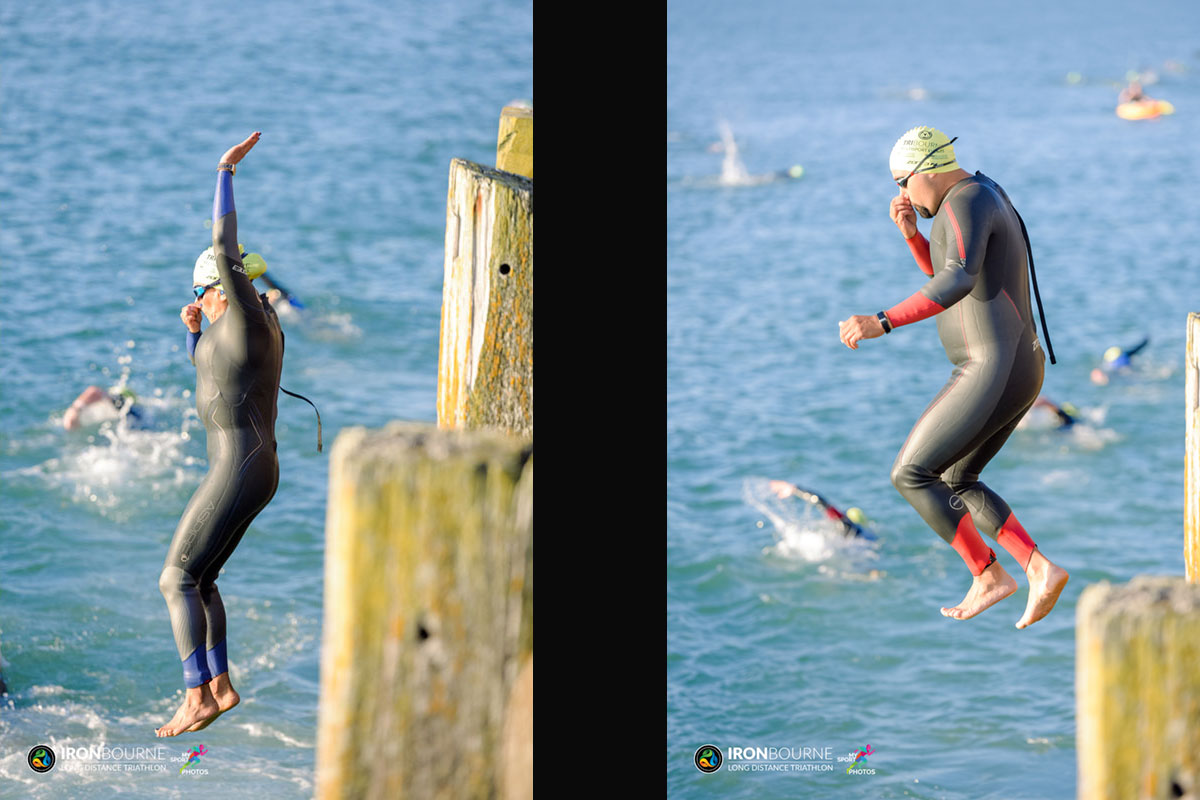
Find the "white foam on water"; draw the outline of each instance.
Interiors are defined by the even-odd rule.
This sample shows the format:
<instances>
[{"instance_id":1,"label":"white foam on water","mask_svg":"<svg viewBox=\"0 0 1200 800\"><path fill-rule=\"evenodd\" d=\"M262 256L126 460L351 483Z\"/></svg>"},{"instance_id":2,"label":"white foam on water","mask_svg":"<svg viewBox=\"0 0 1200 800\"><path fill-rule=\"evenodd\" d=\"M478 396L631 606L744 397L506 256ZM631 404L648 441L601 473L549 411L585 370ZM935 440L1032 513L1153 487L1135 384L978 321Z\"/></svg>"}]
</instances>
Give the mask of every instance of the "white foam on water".
<instances>
[{"instance_id":1,"label":"white foam on water","mask_svg":"<svg viewBox=\"0 0 1200 800\"><path fill-rule=\"evenodd\" d=\"M303 742L288 736L281 731L255 723L248 722L242 723L235 726L244 730L253 737L263 737L274 738L289 746L305 748L311 749L315 748L315 741L307 742Z\"/></svg>"},{"instance_id":2,"label":"white foam on water","mask_svg":"<svg viewBox=\"0 0 1200 800\"><path fill-rule=\"evenodd\" d=\"M1049 408L1039 406L1033 408L1023 417L1018 425L1017 430L1029 433L1036 432L1047 444L1054 441L1065 451L1075 448L1090 451L1098 450L1114 442L1120 441L1122 437L1117 431L1103 426L1108 410L1108 406L1074 409L1071 413L1077 421L1068 428L1061 428L1059 416ZM1051 436L1061 437L1057 440L1052 440Z\"/></svg>"},{"instance_id":3,"label":"white foam on water","mask_svg":"<svg viewBox=\"0 0 1200 800\"><path fill-rule=\"evenodd\" d=\"M62 455L34 466L14 471L11 475L33 478L69 495L77 503L88 506L104 517L123 519L134 508L154 503L163 492L193 487L203 472L206 461L194 454L193 434L202 427L194 408L185 405L187 397L172 398L139 397L137 401L143 415L141 423L125 418L104 421L81 442L67 439ZM144 423L171 429L143 429ZM50 421L61 426L60 416Z\"/></svg>"},{"instance_id":4,"label":"white foam on water","mask_svg":"<svg viewBox=\"0 0 1200 800\"><path fill-rule=\"evenodd\" d=\"M352 316L348 313L325 313L315 318L312 323L310 334L313 338L326 341L351 341L361 338L362 330L354 324Z\"/></svg>"}]
</instances>

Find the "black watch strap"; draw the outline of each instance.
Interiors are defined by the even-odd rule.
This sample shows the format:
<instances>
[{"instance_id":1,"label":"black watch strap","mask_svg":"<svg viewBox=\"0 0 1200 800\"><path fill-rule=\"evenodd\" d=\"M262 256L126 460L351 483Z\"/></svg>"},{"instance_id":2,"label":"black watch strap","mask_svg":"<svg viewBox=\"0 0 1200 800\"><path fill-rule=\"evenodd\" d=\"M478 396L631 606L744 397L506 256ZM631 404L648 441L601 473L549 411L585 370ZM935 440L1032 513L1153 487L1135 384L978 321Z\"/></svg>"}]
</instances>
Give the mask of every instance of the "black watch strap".
<instances>
[{"instance_id":1,"label":"black watch strap","mask_svg":"<svg viewBox=\"0 0 1200 800\"><path fill-rule=\"evenodd\" d=\"M882 326L885 334L889 333L893 330L893 326L884 311L880 311L876 315Z\"/></svg>"}]
</instances>

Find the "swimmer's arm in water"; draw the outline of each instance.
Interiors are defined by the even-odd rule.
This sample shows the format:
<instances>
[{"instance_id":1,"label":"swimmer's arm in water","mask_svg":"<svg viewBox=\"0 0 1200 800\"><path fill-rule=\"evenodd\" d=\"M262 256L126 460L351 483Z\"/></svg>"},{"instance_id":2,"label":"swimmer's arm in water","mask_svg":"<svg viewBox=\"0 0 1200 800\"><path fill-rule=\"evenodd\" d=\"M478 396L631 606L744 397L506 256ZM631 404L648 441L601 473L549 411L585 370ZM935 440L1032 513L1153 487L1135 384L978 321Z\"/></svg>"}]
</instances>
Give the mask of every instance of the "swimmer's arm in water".
<instances>
[{"instance_id":1,"label":"swimmer's arm in water","mask_svg":"<svg viewBox=\"0 0 1200 800\"><path fill-rule=\"evenodd\" d=\"M267 332L266 316L253 285L242 266L237 239L237 222L233 194L233 174L227 169L218 169L213 209L213 252L229 306L224 316L229 317L225 325L236 329L237 334L229 339L231 346L245 348L242 352L230 353L235 362L245 362L250 352L248 337L257 329ZM259 140L261 133L255 132L245 140L227 151L219 163L236 165Z\"/></svg>"},{"instance_id":2,"label":"swimmer's arm in water","mask_svg":"<svg viewBox=\"0 0 1200 800\"><path fill-rule=\"evenodd\" d=\"M79 427L79 419L80 411L86 406L99 400L107 398L107 394L97 386L90 385L76 398L64 414L63 425L65 429L70 430Z\"/></svg>"}]
</instances>

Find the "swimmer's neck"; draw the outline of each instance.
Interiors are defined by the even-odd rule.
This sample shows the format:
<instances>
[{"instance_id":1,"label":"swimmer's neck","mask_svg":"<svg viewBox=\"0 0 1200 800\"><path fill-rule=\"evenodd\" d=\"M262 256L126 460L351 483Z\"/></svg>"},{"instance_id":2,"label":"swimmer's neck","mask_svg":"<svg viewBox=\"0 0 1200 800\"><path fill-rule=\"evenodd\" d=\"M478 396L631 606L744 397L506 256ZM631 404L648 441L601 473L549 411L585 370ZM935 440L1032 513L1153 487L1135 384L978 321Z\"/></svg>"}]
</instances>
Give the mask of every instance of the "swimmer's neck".
<instances>
[{"instance_id":1,"label":"swimmer's neck","mask_svg":"<svg viewBox=\"0 0 1200 800\"><path fill-rule=\"evenodd\" d=\"M974 177L973 174L961 168L949 172L930 175L932 187L939 198L939 202L944 199L946 194L956 185L964 180Z\"/></svg>"}]
</instances>

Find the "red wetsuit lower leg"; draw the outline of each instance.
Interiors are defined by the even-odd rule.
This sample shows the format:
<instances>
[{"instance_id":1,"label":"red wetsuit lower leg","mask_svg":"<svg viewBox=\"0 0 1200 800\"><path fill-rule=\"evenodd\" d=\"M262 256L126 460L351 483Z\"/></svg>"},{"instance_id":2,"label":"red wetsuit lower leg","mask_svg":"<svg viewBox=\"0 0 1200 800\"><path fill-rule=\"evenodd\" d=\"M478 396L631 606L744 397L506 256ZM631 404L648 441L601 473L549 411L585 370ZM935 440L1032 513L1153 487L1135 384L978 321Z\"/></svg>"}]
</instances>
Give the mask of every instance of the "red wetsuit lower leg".
<instances>
[{"instance_id":1,"label":"red wetsuit lower leg","mask_svg":"<svg viewBox=\"0 0 1200 800\"><path fill-rule=\"evenodd\" d=\"M1016 518L1011 513L997 534L997 541L1002 546L1020 563L1023 569L1027 569L1033 551L1036 545Z\"/></svg>"},{"instance_id":2,"label":"red wetsuit lower leg","mask_svg":"<svg viewBox=\"0 0 1200 800\"><path fill-rule=\"evenodd\" d=\"M957 551L967 565L974 576L979 576L989 564L995 560L995 555L991 548L986 545L978 532L970 514L964 514L960 520L951 546Z\"/></svg>"}]
</instances>

